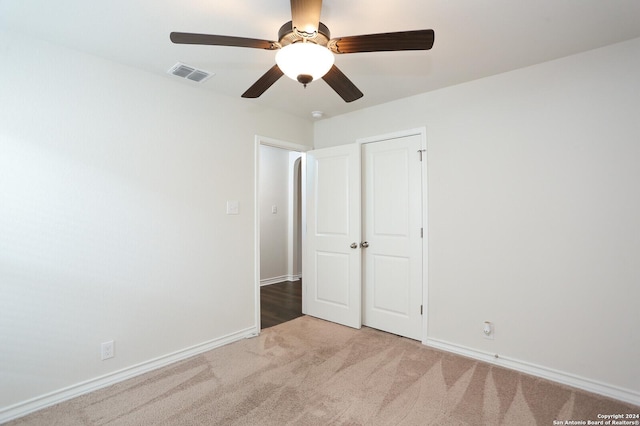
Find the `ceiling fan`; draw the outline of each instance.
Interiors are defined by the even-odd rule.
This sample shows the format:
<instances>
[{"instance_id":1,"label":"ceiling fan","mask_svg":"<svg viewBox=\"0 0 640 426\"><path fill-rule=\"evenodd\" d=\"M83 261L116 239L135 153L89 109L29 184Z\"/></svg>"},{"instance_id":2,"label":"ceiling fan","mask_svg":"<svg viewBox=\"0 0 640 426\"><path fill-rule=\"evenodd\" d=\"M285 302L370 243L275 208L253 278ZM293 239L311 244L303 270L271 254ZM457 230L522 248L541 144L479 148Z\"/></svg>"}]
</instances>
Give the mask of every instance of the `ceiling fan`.
<instances>
[{"instance_id":1,"label":"ceiling fan","mask_svg":"<svg viewBox=\"0 0 640 426\"><path fill-rule=\"evenodd\" d=\"M430 50L434 42L434 31L430 29L331 38L329 29L320 20L322 0L290 0L292 20L282 25L278 33L278 42L274 41L230 36L174 32L170 34L171 42L178 44L195 44L255 48L279 51L276 55L276 64L254 83L241 97L248 98L258 98L284 74L304 85L321 78L348 103L363 97L363 93L334 65L334 54L343 54L365 52L414 50Z\"/></svg>"}]
</instances>

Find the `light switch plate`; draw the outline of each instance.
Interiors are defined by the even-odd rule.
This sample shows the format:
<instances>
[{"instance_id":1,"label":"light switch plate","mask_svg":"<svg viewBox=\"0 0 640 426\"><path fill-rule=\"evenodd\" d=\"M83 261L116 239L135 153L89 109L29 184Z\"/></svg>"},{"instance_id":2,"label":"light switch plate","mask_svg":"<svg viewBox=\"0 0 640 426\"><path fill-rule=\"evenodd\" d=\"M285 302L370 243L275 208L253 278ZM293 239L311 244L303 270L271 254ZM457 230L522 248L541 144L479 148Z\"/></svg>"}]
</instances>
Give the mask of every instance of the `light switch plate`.
<instances>
[{"instance_id":1,"label":"light switch plate","mask_svg":"<svg viewBox=\"0 0 640 426\"><path fill-rule=\"evenodd\" d=\"M226 209L226 213L229 215L235 215L239 214L239 202L237 201L227 201Z\"/></svg>"}]
</instances>

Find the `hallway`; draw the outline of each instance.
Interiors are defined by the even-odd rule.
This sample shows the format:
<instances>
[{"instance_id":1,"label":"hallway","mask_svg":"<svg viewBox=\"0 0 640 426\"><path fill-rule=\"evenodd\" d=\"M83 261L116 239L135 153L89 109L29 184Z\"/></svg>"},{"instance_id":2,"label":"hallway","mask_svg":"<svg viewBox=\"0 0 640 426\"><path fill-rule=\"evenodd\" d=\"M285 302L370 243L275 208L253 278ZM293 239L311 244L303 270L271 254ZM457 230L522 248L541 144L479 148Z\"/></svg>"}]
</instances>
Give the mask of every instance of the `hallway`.
<instances>
[{"instance_id":1,"label":"hallway","mask_svg":"<svg viewBox=\"0 0 640 426\"><path fill-rule=\"evenodd\" d=\"M302 280L295 281L286 281L274 284L263 286L260 288L261 310L261 329L265 329L296 318L302 316Z\"/></svg>"}]
</instances>

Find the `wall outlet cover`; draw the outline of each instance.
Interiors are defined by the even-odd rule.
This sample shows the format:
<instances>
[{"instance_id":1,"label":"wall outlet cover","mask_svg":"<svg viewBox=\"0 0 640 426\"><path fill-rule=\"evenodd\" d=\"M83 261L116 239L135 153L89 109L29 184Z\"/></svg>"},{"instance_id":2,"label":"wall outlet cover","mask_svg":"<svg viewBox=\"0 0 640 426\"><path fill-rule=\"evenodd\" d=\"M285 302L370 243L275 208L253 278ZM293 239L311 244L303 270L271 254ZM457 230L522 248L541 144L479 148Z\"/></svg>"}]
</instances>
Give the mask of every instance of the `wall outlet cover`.
<instances>
[{"instance_id":1,"label":"wall outlet cover","mask_svg":"<svg viewBox=\"0 0 640 426\"><path fill-rule=\"evenodd\" d=\"M114 341L109 341L101 344L101 359L104 360L115 357L114 356Z\"/></svg>"}]
</instances>

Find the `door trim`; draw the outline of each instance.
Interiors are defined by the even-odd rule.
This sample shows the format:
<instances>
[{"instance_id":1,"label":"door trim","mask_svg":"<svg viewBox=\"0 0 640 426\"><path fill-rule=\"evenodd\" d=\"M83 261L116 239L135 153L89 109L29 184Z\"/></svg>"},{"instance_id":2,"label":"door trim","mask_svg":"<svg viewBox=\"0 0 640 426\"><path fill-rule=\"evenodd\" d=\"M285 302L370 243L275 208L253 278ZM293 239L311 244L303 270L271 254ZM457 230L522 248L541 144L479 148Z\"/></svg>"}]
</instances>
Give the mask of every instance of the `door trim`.
<instances>
[{"instance_id":1,"label":"door trim","mask_svg":"<svg viewBox=\"0 0 640 426\"><path fill-rule=\"evenodd\" d=\"M255 333L259 334L261 330L260 282L260 213L259 182L260 146L263 145L301 153L304 162L305 152L311 150L312 147L266 137L259 135L255 135L254 142L254 294L255 316ZM304 247L306 224L306 217L303 209L301 217L302 225L302 246ZM305 190L304 192L305 178L302 174L301 179L302 189L301 202L304 209L305 197Z\"/></svg>"},{"instance_id":2,"label":"door trim","mask_svg":"<svg viewBox=\"0 0 640 426\"><path fill-rule=\"evenodd\" d=\"M424 232L424 237L422 243L422 305L424 308L422 322L422 333L421 342L426 346L428 337L428 316L429 312L428 303L428 238L429 234L428 227L428 177L426 163L427 165L428 156L426 134L426 127L419 127L380 135L357 139L355 143L359 144L361 149L363 144L377 142L410 136L420 136L422 153L423 172L422 175L422 221Z\"/></svg>"}]
</instances>

